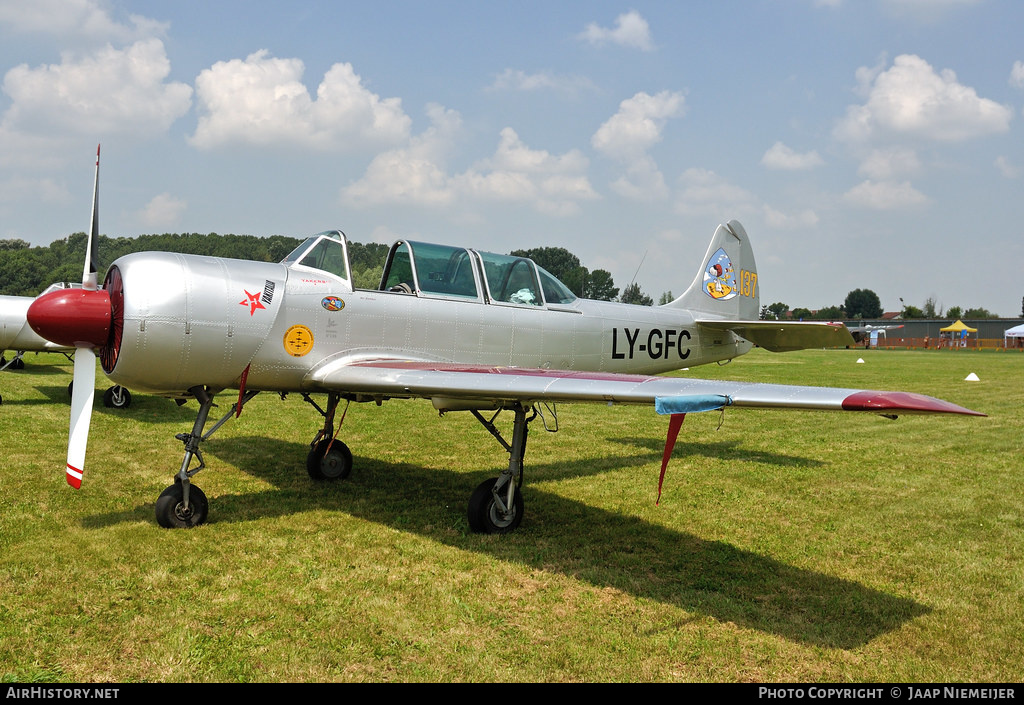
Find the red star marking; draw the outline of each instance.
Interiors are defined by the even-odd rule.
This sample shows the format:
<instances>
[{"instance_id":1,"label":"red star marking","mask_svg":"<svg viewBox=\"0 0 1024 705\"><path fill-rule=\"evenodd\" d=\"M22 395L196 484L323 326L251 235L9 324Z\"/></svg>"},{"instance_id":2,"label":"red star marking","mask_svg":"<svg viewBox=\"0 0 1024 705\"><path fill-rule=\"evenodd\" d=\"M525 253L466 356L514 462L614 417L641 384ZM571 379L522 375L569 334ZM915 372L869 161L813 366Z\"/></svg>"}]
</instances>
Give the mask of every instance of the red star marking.
<instances>
[{"instance_id":1,"label":"red star marking","mask_svg":"<svg viewBox=\"0 0 1024 705\"><path fill-rule=\"evenodd\" d=\"M254 315L255 310L260 309L265 309L265 306L259 301L261 292L258 292L254 294L244 290L247 298L239 303L241 305L246 305L250 306L250 316Z\"/></svg>"}]
</instances>

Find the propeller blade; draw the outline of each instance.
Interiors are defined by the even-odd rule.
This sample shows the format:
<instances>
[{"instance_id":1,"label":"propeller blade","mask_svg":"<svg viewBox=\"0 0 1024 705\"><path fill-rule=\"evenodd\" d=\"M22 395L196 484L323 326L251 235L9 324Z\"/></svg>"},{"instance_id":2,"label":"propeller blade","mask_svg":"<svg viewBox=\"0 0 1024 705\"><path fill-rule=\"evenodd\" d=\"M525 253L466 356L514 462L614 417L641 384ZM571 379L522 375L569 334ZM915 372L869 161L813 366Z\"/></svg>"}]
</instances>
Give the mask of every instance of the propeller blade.
<instances>
[{"instance_id":1,"label":"propeller blade","mask_svg":"<svg viewBox=\"0 0 1024 705\"><path fill-rule=\"evenodd\" d=\"M82 283L83 289L94 290L98 289L97 278L97 267L95 259L95 253L97 248L98 232L98 194L99 172L100 144L97 149L92 212L89 236L88 236Z\"/></svg>"},{"instance_id":2,"label":"propeller blade","mask_svg":"<svg viewBox=\"0 0 1024 705\"><path fill-rule=\"evenodd\" d=\"M81 488L87 444L95 391L96 355L91 348L81 347L76 350L74 361L74 374L66 471L67 483L76 489Z\"/></svg>"}]
</instances>

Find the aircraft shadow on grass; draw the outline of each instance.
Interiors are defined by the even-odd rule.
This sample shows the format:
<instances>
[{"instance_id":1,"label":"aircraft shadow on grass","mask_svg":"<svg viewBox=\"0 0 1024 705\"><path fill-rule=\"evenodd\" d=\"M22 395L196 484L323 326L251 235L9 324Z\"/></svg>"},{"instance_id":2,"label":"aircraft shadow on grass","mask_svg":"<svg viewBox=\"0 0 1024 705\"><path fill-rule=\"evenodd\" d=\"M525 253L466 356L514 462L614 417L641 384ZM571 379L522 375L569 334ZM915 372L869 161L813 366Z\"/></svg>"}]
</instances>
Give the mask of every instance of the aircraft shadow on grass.
<instances>
[{"instance_id":1,"label":"aircraft shadow on grass","mask_svg":"<svg viewBox=\"0 0 1024 705\"><path fill-rule=\"evenodd\" d=\"M893 595L851 581L798 567L719 541L712 541L561 497L532 486L528 533L487 542L465 530L462 506L453 506L452 498L462 496L473 476L429 467L357 458L358 471L342 483L313 483L301 469L308 445L262 437L236 437L209 441L206 452L276 486L274 490L218 497L218 512L209 523L252 521L313 510L336 511L402 530L422 533L432 540L567 575L600 587L610 587L629 594L810 645L853 650L931 610L911 599ZM82 521L87 528L101 528L124 522L153 521L151 502L127 511L95 515ZM580 476L585 464L575 461L530 466L535 478L548 480ZM805 466L803 459L760 452L761 459ZM625 441L651 447L653 457L661 457L655 440L630 438ZM635 455L619 457L618 468L636 462ZM535 544L543 536L544 552L539 556ZM454 531L439 530L439 526L462 527ZM615 457L601 467L616 467Z\"/></svg>"},{"instance_id":2,"label":"aircraft shadow on grass","mask_svg":"<svg viewBox=\"0 0 1024 705\"><path fill-rule=\"evenodd\" d=\"M130 415L134 422L161 423L183 425L194 416L194 411L186 407L175 405L172 401L152 395L136 395L131 410L107 408L102 401L104 390L96 389L93 407L94 412L115 417ZM49 406L56 403L70 406L70 397L67 386L35 385L44 398L31 398L4 400L4 405L17 406Z\"/></svg>"}]
</instances>

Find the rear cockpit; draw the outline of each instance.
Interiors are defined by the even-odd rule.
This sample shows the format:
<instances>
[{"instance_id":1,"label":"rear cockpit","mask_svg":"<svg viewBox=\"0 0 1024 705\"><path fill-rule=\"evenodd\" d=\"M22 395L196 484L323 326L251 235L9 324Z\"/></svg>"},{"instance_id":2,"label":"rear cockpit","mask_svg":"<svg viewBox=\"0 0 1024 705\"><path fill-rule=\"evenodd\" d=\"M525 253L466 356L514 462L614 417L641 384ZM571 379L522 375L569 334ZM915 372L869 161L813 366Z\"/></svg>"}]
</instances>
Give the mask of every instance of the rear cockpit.
<instances>
[{"instance_id":1,"label":"rear cockpit","mask_svg":"<svg viewBox=\"0 0 1024 705\"><path fill-rule=\"evenodd\" d=\"M397 241L390 250L380 285L381 290L424 296L534 307L566 305L574 302L577 297L559 280L528 258L484 252L470 249L409 241Z\"/></svg>"},{"instance_id":2,"label":"rear cockpit","mask_svg":"<svg viewBox=\"0 0 1024 705\"><path fill-rule=\"evenodd\" d=\"M528 258L484 252L451 246L401 240L391 247L385 263L381 280L377 290L420 297L528 307L564 307L576 301L576 295L555 277ZM346 237L341 231L327 231L310 237L281 262L290 268L320 270L342 280L351 286L351 280Z\"/></svg>"}]
</instances>

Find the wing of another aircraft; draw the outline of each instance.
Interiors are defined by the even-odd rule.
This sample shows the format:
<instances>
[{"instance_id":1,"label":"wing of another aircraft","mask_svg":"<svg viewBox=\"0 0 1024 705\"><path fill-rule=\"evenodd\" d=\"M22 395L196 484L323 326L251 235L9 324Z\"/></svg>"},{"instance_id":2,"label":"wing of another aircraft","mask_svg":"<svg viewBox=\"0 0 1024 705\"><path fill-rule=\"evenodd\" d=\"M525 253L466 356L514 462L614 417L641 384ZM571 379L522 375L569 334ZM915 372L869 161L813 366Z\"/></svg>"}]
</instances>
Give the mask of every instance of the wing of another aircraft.
<instances>
[{"instance_id":1,"label":"wing of another aircraft","mask_svg":"<svg viewBox=\"0 0 1024 705\"><path fill-rule=\"evenodd\" d=\"M437 409L499 408L506 403L559 402L592 402L654 405L656 401L715 395L723 398L723 405L757 408L854 411L866 411L889 415L916 413L947 413L984 416L978 413L940 399L914 393L755 383L691 378L473 365L394 359L377 359L352 362L329 362L313 370L305 381L311 389L389 398L428 398Z\"/></svg>"}]
</instances>

